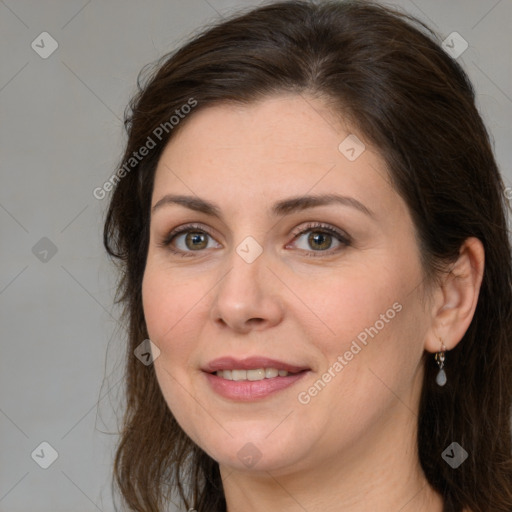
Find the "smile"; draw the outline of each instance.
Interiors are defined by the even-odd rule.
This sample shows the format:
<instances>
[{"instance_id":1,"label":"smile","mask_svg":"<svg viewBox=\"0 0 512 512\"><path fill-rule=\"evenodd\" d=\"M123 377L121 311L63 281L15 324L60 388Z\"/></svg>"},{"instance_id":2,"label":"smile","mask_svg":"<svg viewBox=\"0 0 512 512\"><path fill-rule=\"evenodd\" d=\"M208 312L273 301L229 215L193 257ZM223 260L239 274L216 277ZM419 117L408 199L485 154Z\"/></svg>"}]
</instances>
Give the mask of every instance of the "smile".
<instances>
[{"instance_id":1,"label":"smile","mask_svg":"<svg viewBox=\"0 0 512 512\"><path fill-rule=\"evenodd\" d=\"M310 367L267 357L254 355L249 357L241 358L226 356L215 359L204 365L201 369L206 380L207 386L217 395L229 400L240 402L248 402L262 399L275 394L291 386L310 373Z\"/></svg>"},{"instance_id":2,"label":"smile","mask_svg":"<svg viewBox=\"0 0 512 512\"><path fill-rule=\"evenodd\" d=\"M265 379L269 379L277 377L285 377L291 374L289 371L283 370L279 370L276 368L260 368L247 370L242 369L222 370L215 372L215 375L224 379L232 381L259 381Z\"/></svg>"}]
</instances>

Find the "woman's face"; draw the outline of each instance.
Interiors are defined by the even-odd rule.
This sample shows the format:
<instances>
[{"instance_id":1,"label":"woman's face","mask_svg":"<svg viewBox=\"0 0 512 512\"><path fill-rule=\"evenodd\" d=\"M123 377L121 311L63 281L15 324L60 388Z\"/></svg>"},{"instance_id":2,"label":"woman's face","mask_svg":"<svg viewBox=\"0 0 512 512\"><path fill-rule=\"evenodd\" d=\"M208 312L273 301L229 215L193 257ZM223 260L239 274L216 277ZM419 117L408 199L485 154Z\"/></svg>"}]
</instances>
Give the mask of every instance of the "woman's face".
<instances>
[{"instance_id":1,"label":"woman's face","mask_svg":"<svg viewBox=\"0 0 512 512\"><path fill-rule=\"evenodd\" d=\"M284 94L246 106L221 105L196 112L168 144L158 164L153 191L149 250L143 283L143 305L149 336L161 353L154 361L157 378L168 406L184 431L222 466L246 470L272 470L283 473L322 464L329 460L352 460L376 446L393 448L393 440L413 435L421 383L424 340L431 321L425 306L422 268L413 223L404 202L390 185L384 161L360 134L339 122L319 99Z\"/></svg>"}]
</instances>

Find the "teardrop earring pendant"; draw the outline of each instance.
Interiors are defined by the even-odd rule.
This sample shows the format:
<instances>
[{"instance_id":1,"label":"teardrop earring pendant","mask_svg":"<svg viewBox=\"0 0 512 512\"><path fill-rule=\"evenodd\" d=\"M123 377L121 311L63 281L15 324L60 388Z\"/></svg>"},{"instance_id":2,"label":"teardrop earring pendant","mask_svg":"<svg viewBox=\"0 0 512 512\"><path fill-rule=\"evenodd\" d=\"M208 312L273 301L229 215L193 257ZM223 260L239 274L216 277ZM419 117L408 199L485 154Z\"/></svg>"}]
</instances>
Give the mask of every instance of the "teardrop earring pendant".
<instances>
[{"instance_id":1,"label":"teardrop earring pendant","mask_svg":"<svg viewBox=\"0 0 512 512\"><path fill-rule=\"evenodd\" d=\"M441 351L437 352L435 356L435 359L439 367L438 373L436 377L436 383L441 387L445 385L447 381L446 373L444 369L445 355L446 348L441 341Z\"/></svg>"}]
</instances>

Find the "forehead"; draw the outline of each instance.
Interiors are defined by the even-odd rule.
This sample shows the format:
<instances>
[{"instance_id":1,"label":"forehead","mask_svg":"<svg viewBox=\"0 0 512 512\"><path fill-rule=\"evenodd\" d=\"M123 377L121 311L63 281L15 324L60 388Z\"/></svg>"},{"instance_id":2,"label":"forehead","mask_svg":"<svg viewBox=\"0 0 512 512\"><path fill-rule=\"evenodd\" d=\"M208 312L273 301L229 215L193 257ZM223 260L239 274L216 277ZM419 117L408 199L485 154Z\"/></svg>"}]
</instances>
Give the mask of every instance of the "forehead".
<instances>
[{"instance_id":1,"label":"forehead","mask_svg":"<svg viewBox=\"0 0 512 512\"><path fill-rule=\"evenodd\" d=\"M320 100L300 95L281 95L245 105L225 104L207 107L194 113L165 148L158 165L155 180L155 191L202 194L203 189L214 195L231 193L233 199L244 195L265 197L277 194L297 195L312 192L329 192L335 189L340 192L359 195L366 189L367 200L378 201L375 196L394 192L387 186L388 178L384 161L364 140L360 134L356 134Z\"/></svg>"},{"instance_id":2,"label":"forehead","mask_svg":"<svg viewBox=\"0 0 512 512\"><path fill-rule=\"evenodd\" d=\"M284 153L288 158L290 150L299 158L320 150L323 154L328 149L332 153L337 151L340 135L348 131L341 119L337 119L320 100L298 95L281 95L264 99L248 104L226 103L207 107L193 113L183 129L169 142L168 147L179 145L183 148L216 152L259 151L265 158L276 158Z\"/></svg>"}]
</instances>

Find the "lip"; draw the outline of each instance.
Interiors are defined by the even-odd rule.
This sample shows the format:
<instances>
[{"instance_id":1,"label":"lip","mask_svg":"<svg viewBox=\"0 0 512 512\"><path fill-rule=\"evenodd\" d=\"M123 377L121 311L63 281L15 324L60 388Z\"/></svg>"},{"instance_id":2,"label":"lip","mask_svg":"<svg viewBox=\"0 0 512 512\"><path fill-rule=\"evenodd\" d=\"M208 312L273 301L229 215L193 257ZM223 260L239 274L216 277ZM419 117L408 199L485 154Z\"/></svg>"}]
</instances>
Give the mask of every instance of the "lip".
<instances>
[{"instance_id":1,"label":"lip","mask_svg":"<svg viewBox=\"0 0 512 512\"><path fill-rule=\"evenodd\" d=\"M290 387L309 373L310 368L282 361L261 356L255 356L239 359L230 356L226 356L212 360L202 369L208 384L213 391L219 395L230 400L246 402L262 399ZM245 370L257 369L259 368L275 368L279 370L285 370L291 374L284 377L267 378L257 381L231 381L215 375L215 371L240 369Z\"/></svg>"},{"instance_id":2,"label":"lip","mask_svg":"<svg viewBox=\"0 0 512 512\"><path fill-rule=\"evenodd\" d=\"M262 368L275 368L279 370L285 370L291 373L296 373L311 369L305 366L300 366L270 358L259 356L255 356L239 359L229 356L219 358L215 359L206 364L206 365L202 370L207 373L212 373L221 370L228 370L239 369L248 370Z\"/></svg>"},{"instance_id":3,"label":"lip","mask_svg":"<svg viewBox=\"0 0 512 512\"><path fill-rule=\"evenodd\" d=\"M302 372L284 377L277 377L255 381L233 381L222 378L210 373L204 373L207 381L211 389L222 397L235 401L248 402L265 398L291 386L308 374L310 371L300 371Z\"/></svg>"}]
</instances>

